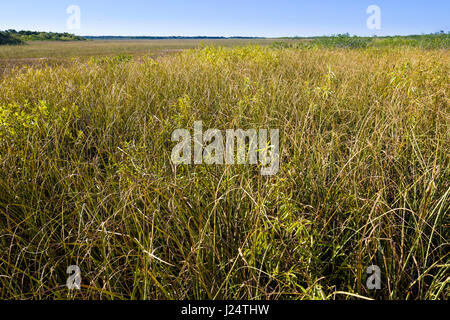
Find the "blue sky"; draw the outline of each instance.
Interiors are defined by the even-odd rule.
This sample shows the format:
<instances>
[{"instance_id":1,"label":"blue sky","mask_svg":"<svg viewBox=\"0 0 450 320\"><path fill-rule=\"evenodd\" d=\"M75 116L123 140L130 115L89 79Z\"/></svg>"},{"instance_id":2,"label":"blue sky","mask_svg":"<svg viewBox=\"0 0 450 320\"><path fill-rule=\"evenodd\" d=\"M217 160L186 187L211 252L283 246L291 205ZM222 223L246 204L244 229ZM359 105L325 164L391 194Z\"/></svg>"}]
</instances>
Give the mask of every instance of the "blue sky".
<instances>
[{"instance_id":1,"label":"blue sky","mask_svg":"<svg viewBox=\"0 0 450 320\"><path fill-rule=\"evenodd\" d=\"M328 35L347 32L359 35L401 35L437 32L441 30L450 31L450 0L315 0L239 0L129 0L125 1L111 0L0 0L0 30L6 29L69 32L81 35L175 35L194 36L198 35L217 36L264 36L268 37ZM381 30L369 30L365 24L369 16L365 10L371 5L378 5L381 10ZM70 31L67 26L67 20L70 15L65 12L70 5L78 5L81 11L80 29Z\"/></svg>"}]
</instances>

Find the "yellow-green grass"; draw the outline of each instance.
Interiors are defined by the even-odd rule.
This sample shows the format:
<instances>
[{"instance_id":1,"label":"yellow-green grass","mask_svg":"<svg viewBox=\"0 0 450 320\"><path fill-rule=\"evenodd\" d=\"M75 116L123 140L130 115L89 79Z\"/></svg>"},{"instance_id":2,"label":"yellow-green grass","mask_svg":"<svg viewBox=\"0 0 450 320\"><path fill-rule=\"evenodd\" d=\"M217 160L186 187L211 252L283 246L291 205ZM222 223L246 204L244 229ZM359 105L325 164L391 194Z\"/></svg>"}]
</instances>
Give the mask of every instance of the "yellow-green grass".
<instances>
[{"instance_id":1,"label":"yellow-green grass","mask_svg":"<svg viewBox=\"0 0 450 320\"><path fill-rule=\"evenodd\" d=\"M157 57L163 55L173 54L184 50L206 45L218 45L227 47L242 46L255 44L265 46L272 45L274 40L268 39L208 39L202 40L198 39L163 39L161 40L100 40L78 41L30 41L25 44L27 45L11 46L6 45L0 46L0 77L17 67L30 66L36 67L55 66L63 66L69 64L71 59L85 60L94 57L126 55L131 55L135 57L146 56ZM294 40L287 40L286 43L293 44L299 42Z\"/></svg>"},{"instance_id":2,"label":"yellow-green grass","mask_svg":"<svg viewBox=\"0 0 450 320\"><path fill-rule=\"evenodd\" d=\"M0 59L17 59L56 58L66 58L99 56L106 55L129 54L139 55L152 54L157 55L168 52L191 48L195 48L202 44L209 45L232 46L247 45L251 44L268 45L272 44L274 40L270 39L220 39L218 40L177 39L173 40L100 40L78 41L33 41L21 46L0 46Z\"/></svg>"},{"instance_id":3,"label":"yellow-green grass","mask_svg":"<svg viewBox=\"0 0 450 320\"><path fill-rule=\"evenodd\" d=\"M110 58L68 61L66 65L15 70L0 81L0 298L203 299L346 299L358 296L389 299L443 299L448 297L449 251L448 235L450 163L449 51L405 48L352 50L342 49L273 49L262 47L217 48L206 47L156 58L124 59ZM256 166L173 165L171 134L177 128L192 129L196 120L202 120L205 128L230 129L237 128L280 129L281 167L278 175L263 178ZM366 268L374 263L382 269L382 290L371 291L366 288ZM82 291L69 291L65 286L68 265L78 265L82 272Z\"/></svg>"}]
</instances>

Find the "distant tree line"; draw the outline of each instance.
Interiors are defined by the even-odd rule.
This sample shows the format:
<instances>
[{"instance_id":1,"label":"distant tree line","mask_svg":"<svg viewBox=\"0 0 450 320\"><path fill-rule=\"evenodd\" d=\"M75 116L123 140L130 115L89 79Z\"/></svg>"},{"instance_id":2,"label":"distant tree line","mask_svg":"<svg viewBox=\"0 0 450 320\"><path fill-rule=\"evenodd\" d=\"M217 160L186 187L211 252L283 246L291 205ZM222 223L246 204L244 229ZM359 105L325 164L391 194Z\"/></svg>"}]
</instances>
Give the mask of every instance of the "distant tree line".
<instances>
[{"instance_id":1,"label":"distant tree line","mask_svg":"<svg viewBox=\"0 0 450 320\"><path fill-rule=\"evenodd\" d=\"M4 31L0 31L0 44L22 44L27 41L81 41L86 40L86 38L72 34L66 33L44 32L34 31L17 31L13 29L11 29Z\"/></svg>"},{"instance_id":2,"label":"distant tree line","mask_svg":"<svg viewBox=\"0 0 450 320\"><path fill-rule=\"evenodd\" d=\"M202 40L211 40L232 39L265 39L262 37L254 37L234 36L230 37L218 36L85 36L86 39L105 40L172 40L170 39L179 40L185 39Z\"/></svg>"},{"instance_id":3,"label":"distant tree line","mask_svg":"<svg viewBox=\"0 0 450 320\"><path fill-rule=\"evenodd\" d=\"M16 37L9 33L4 31L0 31L0 45L17 45L25 43L20 39L21 38Z\"/></svg>"},{"instance_id":4,"label":"distant tree line","mask_svg":"<svg viewBox=\"0 0 450 320\"><path fill-rule=\"evenodd\" d=\"M427 49L446 49L450 48L450 33L445 33L444 30L436 33L430 34L403 36L364 37L352 36L348 33L329 36L313 37L303 38L299 37L291 38L280 38L280 40L294 39L307 40L302 42L294 43L280 41L274 42L272 46L278 48L300 48L319 47L342 48L356 48L379 47L415 47Z\"/></svg>"}]
</instances>

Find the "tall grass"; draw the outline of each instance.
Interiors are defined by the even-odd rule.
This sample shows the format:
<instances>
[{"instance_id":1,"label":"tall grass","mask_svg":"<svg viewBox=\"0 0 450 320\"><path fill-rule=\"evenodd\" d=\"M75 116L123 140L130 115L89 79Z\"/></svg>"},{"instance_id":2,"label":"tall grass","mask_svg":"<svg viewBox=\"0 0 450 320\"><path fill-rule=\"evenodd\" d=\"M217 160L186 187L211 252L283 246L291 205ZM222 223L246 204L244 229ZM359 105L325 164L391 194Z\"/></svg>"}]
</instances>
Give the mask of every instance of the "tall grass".
<instances>
[{"instance_id":1,"label":"tall grass","mask_svg":"<svg viewBox=\"0 0 450 320\"><path fill-rule=\"evenodd\" d=\"M449 254L448 231L450 179L450 112L448 102L449 51L405 48L351 50L343 49L273 49L258 47L226 48L205 47L166 57L130 59L124 57L73 61L64 67L28 68L17 69L0 80L0 298L201 299L347 299L354 295L384 299L441 299L449 297ZM280 128L281 168L278 176L262 177L255 166L174 166L169 159L172 151L171 133L178 128L192 129L196 120L202 120L205 128ZM366 267L374 263L382 269L382 290L372 292L366 288ZM65 285L68 265L78 265L82 272L82 291L68 291Z\"/></svg>"},{"instance_id":2,"label":"tall grass","mask_svg":"<svg viewBox=\"0 0 450 320\"><path fill-rule=\"evenodd\" d=\"M300 48L353 48L398 48L407 47L427 49L450 49L450 33L441 33L435 34L404 36L372 37L351 36L348 34L343 34L331 36L318 37L311 39L307 39L296 43L283 41L277 41L272 44L272 47L279 48L291 48L295 47Z\"/></svg>"}]
</instances>

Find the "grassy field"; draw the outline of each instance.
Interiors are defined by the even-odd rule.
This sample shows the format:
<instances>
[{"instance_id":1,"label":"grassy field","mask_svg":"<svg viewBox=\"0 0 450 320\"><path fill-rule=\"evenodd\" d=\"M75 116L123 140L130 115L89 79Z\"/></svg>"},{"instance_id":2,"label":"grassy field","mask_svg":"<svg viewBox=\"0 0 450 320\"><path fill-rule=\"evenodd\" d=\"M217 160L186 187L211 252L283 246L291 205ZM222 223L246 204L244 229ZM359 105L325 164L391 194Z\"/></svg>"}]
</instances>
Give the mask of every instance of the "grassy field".
<instances>
[{"instance_id":1,"label":"grassy field","mask_svg":"<svg viewBox=\"0 0 450 320\"><path fill-rule=\"evenodd\" d=\"M0 80L0 288L0 298L139 299L346 299L363 298L386 299L445 299L449 296L450 123L449 90L450 55L447 49L426 49L403 46L363 49L303 47L273 48L263 39L259 46L238 46L246 43L214 42L220 45L177 51L198 46L198 41L157 41L58 43L34 43L25 47L0 47L0 57L5 60L50 57L64 59L64 64L8 69ZM280 129L280 173L264 178L256 166L247 165L173 165L171 133L180 127L192 130L194 122L201 120L205 128L229 129L236 128ZM82 291L69 291L65 286L69 265L79 265L82 273ZM382 290L368 290L366 268L377 264L382 270Z\"/></svg>"},{"instance_id":2,"label":"grassy field","mask_svg":"<svg viewBox=\"0 0 450 320\"><path fill-rule=\"evenodd\" d=\"M16 46L0 46L0 77L4 73L9 71L15 67L28 66L38 67L51 66L65 66L69 65L71 59L85 60L94 57L125 55L142 56L147 55L154 58L159 56L177 53L183 50L196 48L202 45L211 45L229 47L249 45L255 45L268 46L272 45L274 41L270 39L259 39L247 40L233 39L211 40L179 39L177 40L94 40L79 42L81 41L29 41L26 45ZM289 40L282 43L294 44L299 42L294 40Z\"/></svg>"},{"instance_id":3,"label":"grassy field","mask_svg":"<svg viewBox=\"0 0 450 320\"><path fill-rule=\"evenodd\" d=\"M77 41L57 42L59 41L33 41L21 46L0 46L0 59L10 59L55 58L73 58L122 54L145 55L159 55L168 52L194 48L198 47L200 44L222 46L229 47L254 44L261 45L271 45L275 40L267 39L241 40L237 39L210 40L178 39L180 40L94 40L81 42ZM290 39L288 42L299 42Z\"/></svg>"}]
</instances>

